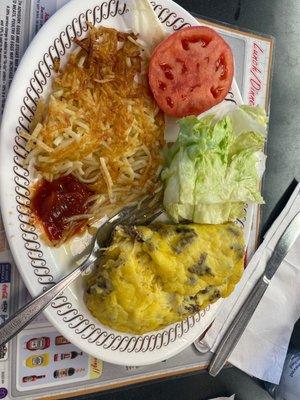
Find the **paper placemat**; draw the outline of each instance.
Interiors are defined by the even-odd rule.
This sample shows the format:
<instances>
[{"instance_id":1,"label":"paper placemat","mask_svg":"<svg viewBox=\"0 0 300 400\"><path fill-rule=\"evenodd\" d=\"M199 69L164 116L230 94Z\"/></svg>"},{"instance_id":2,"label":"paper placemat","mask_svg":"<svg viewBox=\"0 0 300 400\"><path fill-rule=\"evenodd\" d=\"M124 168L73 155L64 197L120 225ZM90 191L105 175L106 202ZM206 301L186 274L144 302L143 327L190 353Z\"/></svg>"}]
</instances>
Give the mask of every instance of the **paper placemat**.
<instances>
[{"instance_id":1,"label":"paper placemat","mask_svg":"<svg viewBox=\"0 0 300 400\"><path fill-rule=\"evenodd\" d=\"M64 338L53 328L42 314L13 340L0 355L0 399L48 399L65 398L109 389L190 372L206 368L210 359L210 354L200 354L192 345L176 356L166 361L145 367L121 366L105 363L83 353ZM69 0L2 0L0 6L0 116L3 109L7 92L15 70L28 44L45 21L59 8ZM228 42L233 50L235 61L235 77L245 103L254 105L259 104L265 107L268 113L270 97L270 85L272 74L273 50L274 42L273 38L248 31L244 31L218 22L199 18L200 22L216 29ZM21 280L9 251L0 215L0 323L6 320L9 314L28 301L30 297ZM247 257L250 258L256 248L260 218L259 207L256 207Z\"/></svg>"}]
</instances>

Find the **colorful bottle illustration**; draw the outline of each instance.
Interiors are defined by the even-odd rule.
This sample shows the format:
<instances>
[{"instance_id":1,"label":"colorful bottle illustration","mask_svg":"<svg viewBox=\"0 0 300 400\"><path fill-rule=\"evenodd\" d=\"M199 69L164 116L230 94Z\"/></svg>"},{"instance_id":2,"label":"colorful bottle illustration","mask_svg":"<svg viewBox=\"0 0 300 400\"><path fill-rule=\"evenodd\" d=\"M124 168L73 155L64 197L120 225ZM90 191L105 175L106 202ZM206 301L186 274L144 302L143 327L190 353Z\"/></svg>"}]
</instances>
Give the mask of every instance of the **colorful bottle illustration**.
<instances>
[{"instance_id":1,"label":"colorful bottle illustration","mask_svg":"<svg viewBox=\"0 0 300 400\"><path fill-rule=\"evenodd\" d=\"M85 370L85 368L80 368L76 369L72 367L68 368L65 368L57 370L55 370L53 376L57 379L68 377L73 375L76 373L81 372Z\"/></svg>"},{"instance_id":2,"label":"colorful bottle illustration","mask_svg":"<svg viewBox=\"0 0 300 400\"><path fill-rule=\"evenodd\" d=\"M55 339L55 345L61 345L70 344L70 340L69 342L65 337L60 335L61 336L56 336Z\"/></svg>"},{"instance_id":3,"label":"colorful bottle illustration","mask_svg":"<svg viewBox=\"0 0 300 400\"><path fill-rule=\"evenodd\" d=\"M32 375L30 376L26 376L22 378L23 383L32 382L34 382L38 380L38 379L42 379L46 377L46 375Z\"/></svg>"},{"instance_id":4,"label":"colorful bottle illustration","mask_svg":"<svg viewBox=\"0 0 300 400\"><path fill-rule=\"evenodd\" d=\"M50 358L49 353L45 353L40 355L36 354L31 356L27 358L25 363L27 367L32 368L39 367L43 367L48 365L50 361Z\"/></svg>"},{"instance_id":5,"label":"colorful bottle illustration","mask_svg":"<svg viewBox=\"0 0 300 400\"><path fill-rule=\"evenodd\" d=\"M69 359L74 359L79 356L82 356L83 354L83 352L71 351L70 352L57 354L54 355L54 361L59 361Z\"/></svg>"},{"instance_id":6,"label":"colorful bottle illustration","mask_svg":"<svg viewBox=\"0 0 300 400\"><path fill-rule=\"evenodd\" d=\"M25 345L27 350L34 351L39 350L43 350L49 347L50 345L50 338L45 336L41 336L43 337L39 337L33 338L27 341Z\"/></svg>"}]
</instances>

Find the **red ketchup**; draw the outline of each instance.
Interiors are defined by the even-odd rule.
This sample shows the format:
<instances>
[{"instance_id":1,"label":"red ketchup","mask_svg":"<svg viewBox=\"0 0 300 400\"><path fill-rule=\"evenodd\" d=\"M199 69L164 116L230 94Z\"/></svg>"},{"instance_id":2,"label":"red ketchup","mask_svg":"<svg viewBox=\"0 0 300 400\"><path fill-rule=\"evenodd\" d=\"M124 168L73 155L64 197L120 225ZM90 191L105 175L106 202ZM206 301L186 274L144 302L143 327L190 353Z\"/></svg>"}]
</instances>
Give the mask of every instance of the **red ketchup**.
<instances>
[{"instance_id":1,"label":"red ketchup","mask_svg":"<svg viewBox=\"0 0 300 400\"><path fill-rule=\"evenodd\" d=\"M69 233L70 225L68 218L77 215L86 213L89 207L86 203L88 198L94 194L86 185L80 182L77 178L72 175L66 175L50 182L44 179L37 187L32 198L32 209L37 218L41 223L49 240L55 245L65 239ZM80 220L75 222L72 227L72 234L79 231L87 220Z\"/></svg>"}]
</instances>

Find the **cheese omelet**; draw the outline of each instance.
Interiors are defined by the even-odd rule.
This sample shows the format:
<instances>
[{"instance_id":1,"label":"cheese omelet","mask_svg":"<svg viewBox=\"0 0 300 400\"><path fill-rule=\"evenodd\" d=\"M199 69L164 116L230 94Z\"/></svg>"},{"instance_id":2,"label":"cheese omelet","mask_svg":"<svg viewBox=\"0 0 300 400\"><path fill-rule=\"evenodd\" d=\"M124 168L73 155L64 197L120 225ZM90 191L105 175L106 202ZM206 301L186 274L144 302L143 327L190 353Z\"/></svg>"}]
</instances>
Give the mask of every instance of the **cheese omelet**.
<instances>
[{"instance_id":1,"label":"cheese omelet","mask_svg":"<svg viewBox=\"0 0 300 400\"><path fill-rule=\"evenodd\" d=\"M193 224L137 226L131 227L120 226L115 231L112 243L105 251L101 265L88 277L85 301L92 314L102 323L118 331L139 334L160 329L170 324L181 320L221 298L230 294L241 277L243 271L244 248L243 231L232 222L221 225L201 225Z\"/></svg>"}]
</instances>

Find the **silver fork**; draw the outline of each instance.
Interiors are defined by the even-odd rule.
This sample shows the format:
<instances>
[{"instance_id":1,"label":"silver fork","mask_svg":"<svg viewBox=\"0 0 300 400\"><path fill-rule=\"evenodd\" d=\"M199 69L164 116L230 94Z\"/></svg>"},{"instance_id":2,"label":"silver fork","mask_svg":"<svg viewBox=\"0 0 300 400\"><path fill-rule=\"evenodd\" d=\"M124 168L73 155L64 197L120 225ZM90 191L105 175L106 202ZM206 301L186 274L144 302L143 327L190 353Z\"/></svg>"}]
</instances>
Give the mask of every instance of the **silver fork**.
<instances>
[{"instance_id":1,"label":"silver fork","mask_svg":"<svg viewBox=\"0 0 300 400\"><path fill-rule=\"evenodd\" d=\"M153 197L144 200L140 208L136 205L125 207L118 213L112 217L101 226L99 228L92 244L91 250L87 258L76 268L70 273L49 289L28 303L8 319L4 323L0 325L0 346L4 345L16 335L50 304L58 295L99 258L102 248L108 245L112 233L117 225L136 225L149 224L163 212L159 201Z\"/></svg>"}]
</instances>

